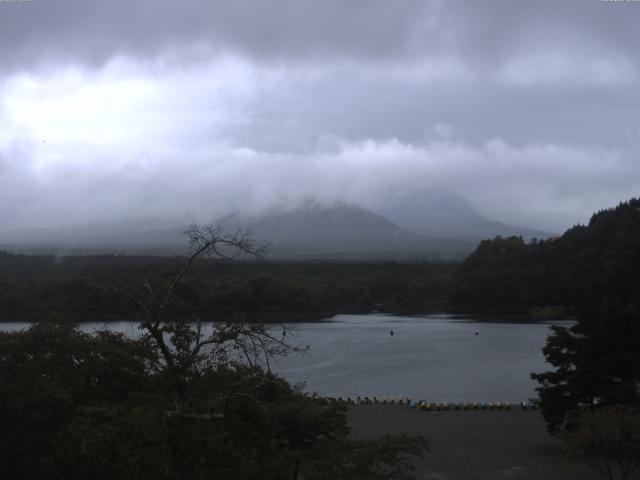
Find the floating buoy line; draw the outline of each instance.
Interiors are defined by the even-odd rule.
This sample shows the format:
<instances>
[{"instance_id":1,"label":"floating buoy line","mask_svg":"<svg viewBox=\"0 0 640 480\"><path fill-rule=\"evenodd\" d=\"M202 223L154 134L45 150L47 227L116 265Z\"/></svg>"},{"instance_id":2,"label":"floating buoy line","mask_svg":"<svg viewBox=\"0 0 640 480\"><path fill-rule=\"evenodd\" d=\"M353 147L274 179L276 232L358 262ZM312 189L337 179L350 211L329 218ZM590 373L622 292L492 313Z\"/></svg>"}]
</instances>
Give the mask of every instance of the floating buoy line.
<instances>
[{"instance_id":1,"label":"floating buoy line","mask_svg":"<svg viewBox=\"0 0 640 480\"><path fill-rule=\"evenodd\" d=\"M517 403L496 401L490 402L430 402L425 400L413 401L410 397L394 396L389 397L365 396L350 397L323 397L323 400L329 403L343 403L351 405L402 405L425 411L444 411L467 410L511 410L515 408L519 408L523 410L537 410L539 407L539 400L535 399L531 399Z\"/></svg>"}]
</instances>

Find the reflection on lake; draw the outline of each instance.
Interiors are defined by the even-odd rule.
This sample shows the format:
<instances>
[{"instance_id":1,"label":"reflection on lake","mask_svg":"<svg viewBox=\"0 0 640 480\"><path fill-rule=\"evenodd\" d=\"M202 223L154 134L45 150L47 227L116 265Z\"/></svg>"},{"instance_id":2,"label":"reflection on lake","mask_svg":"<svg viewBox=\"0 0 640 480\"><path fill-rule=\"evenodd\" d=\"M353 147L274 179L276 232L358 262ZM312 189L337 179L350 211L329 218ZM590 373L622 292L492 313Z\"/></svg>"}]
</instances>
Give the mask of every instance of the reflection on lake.
<instances>
[{"instance_id":1,"label":"reflection on lake","mask_svg":"<svg viewBox=\"0 0 640 480\"><path fill-rule=\"evenodd\" d=\"M477 401L507 401L518 402L535 396L536 383L529 378L530 373L548 370L541 351L549 331L550 323L511 323L498 318L480 321L471 316L440 315L416 317L404 317L380 315L339 315L328 321L290 325L297 344L310 346L310 351L300 354L293 354L272 364L274 370L292 382L305 382L307 391L326 396L408 396L414 399L454 402ZM82 330L91 332L106 327L133 337L140 333L134 322L113 322L108 324L98 323L86 323L81 325ZM3 331L25 328L24 323L0 324ZM570 324L570 322L552 322L556 324Z\"/></svg>"}]
</instances>

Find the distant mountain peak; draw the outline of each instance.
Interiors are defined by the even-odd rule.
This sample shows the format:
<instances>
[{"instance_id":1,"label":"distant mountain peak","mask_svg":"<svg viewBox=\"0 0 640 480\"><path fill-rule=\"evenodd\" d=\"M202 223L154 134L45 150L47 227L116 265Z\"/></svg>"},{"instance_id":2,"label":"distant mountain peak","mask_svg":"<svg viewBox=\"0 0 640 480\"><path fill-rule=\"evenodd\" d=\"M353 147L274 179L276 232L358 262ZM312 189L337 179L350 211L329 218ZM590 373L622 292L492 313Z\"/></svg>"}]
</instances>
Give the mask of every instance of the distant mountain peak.
<instances>
[{"instance_id":1,"label":"distant mountain peak","mask_svg":"<svg viewBox=\"0 0 640 480\"><path fill-rule=\"evenodd\" d=\"M326 205L315 202L309 202L292 210L269 211L262 214L246 214L238 212L220 219L218 223L225 228L247 228L251 230L258 241L267 243L276 248L295 248L299 251L304 250L316 252L343 252L395 248L400 243L406 243L420 240L421 236L400 227L381 216L358 206L341 203Z\"/></svg>"},{"instance_id":2,"label":"distant mountain peak","mask_svg":"<svg viewBox=\"0 0 640 480\"><path fill-rule=\"evenodd\" d=\"M505 236L521 236L527 239L534 238L548 238L551 233L529 228L511 225L489 219L477 211L469 200L448 190L440 189L425 189L412 191L398 192L382 198L375 208L373 209L392 221L405 228L421 234L436 237L459 237L492 238L498 235Z\"/></svg>"},{"instance_id":3,"label":"distant mountain peak","mask_svg":"<svg viewBox=\"0 0 640 480\"><path fill-rule=\"evenodd\" d=\"M375 211L346 202L324 203L315 199L307 199L297 205L272 206L260 212L234 212L215 222L229 232L240 229L250 229L258 243L269 245L272 257L345 256L352 258L445 258L460 257L472 251L480 239L492 238L496 235L547 238L550 234L491 221L477 212L469 200L443 190L412 192L397 192L380 199ZM190 219L182 221L152 217L141 219L126 219L44 229L28 229L10 232L0 232L0 244L16 249L42 247L109 252L144 251L144 249L171 252L184 251L186 241L183 232Z\"/></svg>"}]
</instances>

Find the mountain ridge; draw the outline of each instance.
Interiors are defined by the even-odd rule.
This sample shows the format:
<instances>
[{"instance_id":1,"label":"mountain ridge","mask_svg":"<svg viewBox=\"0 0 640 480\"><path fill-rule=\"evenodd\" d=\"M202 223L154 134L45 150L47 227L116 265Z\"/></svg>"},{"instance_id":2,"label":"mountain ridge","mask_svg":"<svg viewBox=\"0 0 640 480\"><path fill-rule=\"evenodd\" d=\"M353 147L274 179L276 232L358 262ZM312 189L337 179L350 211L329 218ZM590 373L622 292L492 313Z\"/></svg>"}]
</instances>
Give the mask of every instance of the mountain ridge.
<instances>
[{"instance_id":1,"label":"mountain ridge","mask_svg":"<svg viewBox=\"0 0 640 480\"><path fill-rule=\"evenodd\" d=\"M413 196L387 203L387 213L396 212L395 218L361 206L338 202L329 205L310 200L295 208L273 208L262 213L233 212L213 221L230 233L238 228L251 230L257 243L270 245L270 256L274 258L396 258L421 257L446 259L461 258L471 252L480 240L497 236L544 237L544 232L493 222L480 215L466 199L449 194L438 193L425 196ZM98 222L53 228L28 229L0 232L0 247L21 251L47 248L77 251L104 252L143 252L147 250L175 254L185 250L186 240L182 232L188 227L177 220L158 218L144 218L105 222Z\"/></svg>"}]
</instances>

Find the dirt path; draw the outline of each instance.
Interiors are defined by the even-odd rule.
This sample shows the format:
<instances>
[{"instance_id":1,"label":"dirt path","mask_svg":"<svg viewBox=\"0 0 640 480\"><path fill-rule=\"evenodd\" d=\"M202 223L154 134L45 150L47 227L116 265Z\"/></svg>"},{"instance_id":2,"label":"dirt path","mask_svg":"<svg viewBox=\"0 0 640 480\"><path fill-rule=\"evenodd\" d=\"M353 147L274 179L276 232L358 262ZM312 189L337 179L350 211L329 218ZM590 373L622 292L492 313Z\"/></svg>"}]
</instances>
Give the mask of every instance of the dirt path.
<instances>
[{"instance_id":1,"label":"dirt path","mask_svg":"<svg viewBox=\"0 0 640 480\"><path fill-rule=\"evenodd\" d=\"M544 421L538 411L448 411L426 412L400 406L354 406L349 409L349 418L353 438L375 438L387 433L406 433L412 435L422 435L430 441L432 451L416 461L416 478L439 480L498 480L502 479L527 480L595 480L602 477L595 471L563 453L561 444L546 432Z\"/></svg>"}]
</instances>

